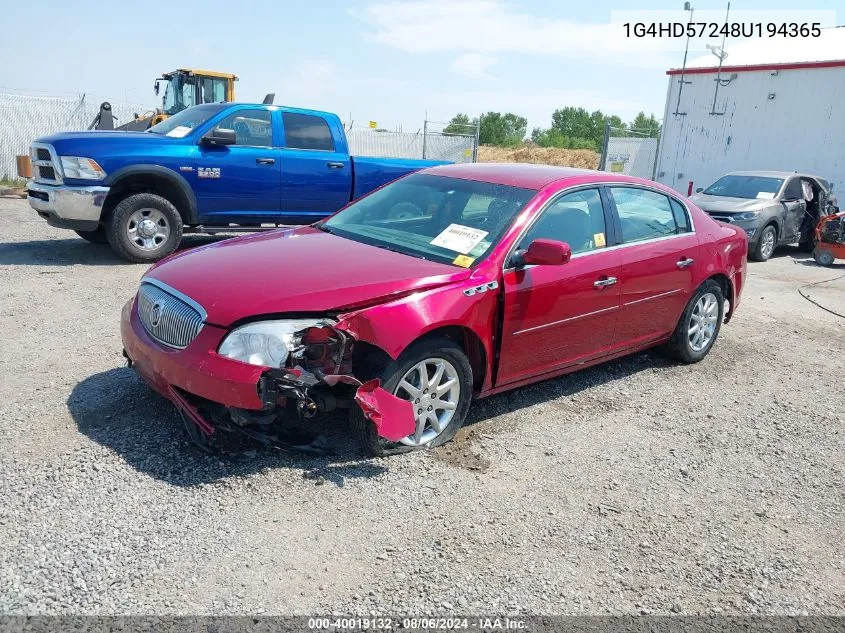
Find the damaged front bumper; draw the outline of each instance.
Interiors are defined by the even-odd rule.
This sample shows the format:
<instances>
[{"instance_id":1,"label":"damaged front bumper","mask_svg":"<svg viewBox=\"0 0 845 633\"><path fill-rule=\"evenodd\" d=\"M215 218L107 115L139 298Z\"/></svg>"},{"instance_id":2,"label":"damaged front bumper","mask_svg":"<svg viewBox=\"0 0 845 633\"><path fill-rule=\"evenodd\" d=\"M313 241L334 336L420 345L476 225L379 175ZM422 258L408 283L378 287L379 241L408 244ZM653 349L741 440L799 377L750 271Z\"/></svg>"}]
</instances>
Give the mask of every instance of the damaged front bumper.
<instances>
[{"instance_id":1,"label":"damaged front bumper","mask_svg":"<svg viewBox=\"0 0 845 633\"><path fill-rule=\"evenodd\" d=\"M153 389L175 404L184 418L191 421L202 436L211 437L219 426L242 428L259 427L282 421L288 415L306 418L338 408L357 405L375 426L378 435L389 441L397 441L413 433L415 428L412 405L381 388L378 380L362 382L350 373L332 373L308 371L300 367L274 369L252 365L220 356L216 350L227 333L225 329L206 324L187 348L179 350L162 346L148 335L139 319L133 300L123 307L121 326L124 353L129 363ZM350 335L335 331L343 338L345 348L355 344ZM349 365L338 358L331 368L349 369ZM221 423L224 414L227 422ZM308 352L307 345L301 351Z\"/></svg>"}]
</instances>

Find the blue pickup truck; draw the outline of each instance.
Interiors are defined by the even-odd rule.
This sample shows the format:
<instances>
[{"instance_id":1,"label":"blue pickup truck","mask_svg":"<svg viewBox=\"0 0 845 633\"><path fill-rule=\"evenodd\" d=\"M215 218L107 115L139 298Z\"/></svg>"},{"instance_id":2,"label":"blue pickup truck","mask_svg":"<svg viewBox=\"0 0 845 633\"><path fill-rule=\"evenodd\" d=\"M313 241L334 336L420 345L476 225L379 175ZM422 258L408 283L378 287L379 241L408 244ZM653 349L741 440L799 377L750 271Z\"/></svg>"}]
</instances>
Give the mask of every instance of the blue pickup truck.
<instances>
[{"instance_id":1,"label":"blue pickup truck","mask_svg":"<svg viewBox=\"0 0 845 633\"><path fill-rule=\"evenodd\" d=\"M441 162L403 159L350 157L345 131L336 114L268 105L219 103L200 105L186 109L143 132L71 132L40 138L32 144L31 154L35 178L27 184L29 204L52 226L71 229L89 242L109 244L121 257L134 262L153 262L176 250L184 232L213 233L250 230L290 224L309 224L331 214L357 198L398 177Z\"/></svg>"}]
</instances>

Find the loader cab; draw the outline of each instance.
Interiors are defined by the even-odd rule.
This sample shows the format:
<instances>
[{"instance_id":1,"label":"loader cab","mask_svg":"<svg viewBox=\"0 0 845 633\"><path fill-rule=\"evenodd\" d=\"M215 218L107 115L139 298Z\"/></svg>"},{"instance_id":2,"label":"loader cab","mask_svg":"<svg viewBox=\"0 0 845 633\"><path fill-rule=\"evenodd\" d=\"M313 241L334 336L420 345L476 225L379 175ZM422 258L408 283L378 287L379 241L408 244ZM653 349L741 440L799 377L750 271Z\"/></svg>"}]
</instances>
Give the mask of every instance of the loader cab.
<instances>
[{"instance_id":1,"label":"loader cab","mask_svg":"<svg viewBox=\"0 0 845 633\"><path fill-rule=\"evenodd\" d=\"M155 81L154 90L157 95L161 92L161 83L166 82L162 99L162 119L194 105L206 103L229 102L234 101L234 83L238 78L233 74L191 69L179 69L165 74Z\"/></svg>"}]
</instances>

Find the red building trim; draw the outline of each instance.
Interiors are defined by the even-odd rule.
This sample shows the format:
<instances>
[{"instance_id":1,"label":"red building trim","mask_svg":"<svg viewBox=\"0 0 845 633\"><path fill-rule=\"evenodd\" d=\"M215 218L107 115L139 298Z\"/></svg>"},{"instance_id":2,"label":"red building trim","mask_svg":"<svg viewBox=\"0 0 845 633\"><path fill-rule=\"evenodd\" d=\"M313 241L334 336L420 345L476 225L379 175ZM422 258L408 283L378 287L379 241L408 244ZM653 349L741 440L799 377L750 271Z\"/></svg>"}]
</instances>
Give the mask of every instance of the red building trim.
<instances>
[{"instance_id":1,"label":"red building trim","mask_svg":"<svg viewBox=\"0 0 845 633\"><path fill-rule=\"evenodd\" d=\"M724 65L721 68L721 72L762 71L781 70L786 70L810 68L822 68L845 67L845 60L838 60L834 61L800 62L791 63L748 65L734 65L736 66ZM702 68L672 69L666 71L666 75L695 74L717 73L720 69L715 67Z\"/></svg>"}]
</instances>

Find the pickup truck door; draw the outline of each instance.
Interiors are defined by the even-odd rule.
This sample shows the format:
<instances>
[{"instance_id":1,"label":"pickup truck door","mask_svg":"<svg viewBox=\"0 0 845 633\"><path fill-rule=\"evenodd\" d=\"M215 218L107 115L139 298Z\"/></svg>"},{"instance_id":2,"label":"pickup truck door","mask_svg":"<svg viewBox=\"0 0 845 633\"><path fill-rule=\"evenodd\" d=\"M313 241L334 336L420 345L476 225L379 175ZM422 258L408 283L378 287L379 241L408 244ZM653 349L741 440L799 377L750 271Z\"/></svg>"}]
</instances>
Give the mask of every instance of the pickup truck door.
<instances>
[{"instance_id":1,"label":"pickup truck door","mask_svg":"<svg viewBox=\"0 0 845 633\"><path fill-rule=\"evenodd\" d=\"M281 197L282 215L292 219L309 219L314 221L331 214L343 207L351 200L353 173L352 162L347 150L344 132L338 120L330 121L320 115L283 111L281 115L283 132L281 182Z\"/></svg>"},{"instance_id":2,"label":"pickup truck door","mask_svg":"<svg viewBox=\"0 0 845 633\"><path fill-rule=\"evenodd\" d=\"M242 108L227 115L215 124L213 128L234 129L237 144L226 146L199 144L192 171L183 171L182 175L189 179L196 195L201 222L205 224L239 223L250 224L276 221L280 212L281 162L281 152L274 141L273 128L270 109Z\"/></svg>"}]
</instances>

